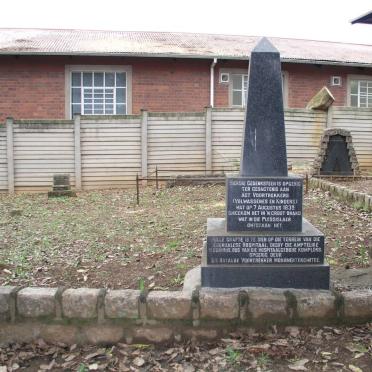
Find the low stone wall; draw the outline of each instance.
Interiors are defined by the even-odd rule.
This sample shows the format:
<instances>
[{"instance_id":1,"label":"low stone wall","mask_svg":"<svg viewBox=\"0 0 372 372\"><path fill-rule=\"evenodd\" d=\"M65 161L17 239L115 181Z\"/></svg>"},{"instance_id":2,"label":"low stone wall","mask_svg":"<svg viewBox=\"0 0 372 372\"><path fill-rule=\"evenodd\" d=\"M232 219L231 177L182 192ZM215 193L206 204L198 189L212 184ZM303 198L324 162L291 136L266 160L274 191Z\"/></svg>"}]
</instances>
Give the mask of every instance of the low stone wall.
<instances>
[{"instance_id":1,"label":"low stone wall","mask_svg":"<svg viewBox=\"0 0 372 372\"><path fill-rule=\"evenodd\" d=\"M319 325L345 323L358 323L372 320L372 290L351 291L342 293L320 290L289 290L254 288L246 288L229 290L204 288L192 291L155 291L145 294L137 290L111 290L80 288L76 289L0 287L0 343L30 341L40 337L49 342L61 342L69 344L113 344L120 341L157 343L175 341L183 339L215 339L234 329L241 327L263 327L271 324L282 325Z\"/></svg>"},{"instance_id":2,"label":"low stone wall","mask_svg":"<svg viewBox=\"0 0 372 372\"><path fill-rule=\"evenodd\" d=\"M327 180L312 177L310 180L310 186L314 188L319 188L323 190L328 191L336 198L342 201L355 207L363 209L367 211L372 211L372 197L371 195L353 190L339 184L333 183Z\"/></svg>"}]
</instances>

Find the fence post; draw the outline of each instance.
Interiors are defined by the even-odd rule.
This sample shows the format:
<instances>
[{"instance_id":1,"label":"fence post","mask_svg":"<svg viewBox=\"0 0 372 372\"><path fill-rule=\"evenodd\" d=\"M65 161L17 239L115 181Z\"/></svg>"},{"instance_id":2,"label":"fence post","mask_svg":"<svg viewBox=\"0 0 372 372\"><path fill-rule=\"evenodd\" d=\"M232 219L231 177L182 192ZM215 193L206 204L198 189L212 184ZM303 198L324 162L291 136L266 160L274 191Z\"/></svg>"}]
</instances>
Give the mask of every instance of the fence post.
<instances>
[{"instance_id":1,"label":"fence post","mask_svg":"<svg viewBox=\"0 0 372 372\"><path fill-rule=\"evenodd\" d=\"M158 168L156 165L155 171L156 185L156 190L160 189L159 188L158 173Z\"/></svg>"},{"instance_id":2,"label":"fence post","mask_svg":"<svg viewBox=\"0 0 372 372\"><path fill-rule=\"evenodd\" d=\"M205 109L205 152L206 160L205 158L206 175L208 175L212 174L212 107L208 105Z\"/></svg>"},{"instance_id":3,"label":"fence post","mask_svg":"<svg viewBox=\"0 0 372 372\"><path fill-rule=\"evenodd\" d=\"M142 109L141 112L141 174L142 178L147 178L148 174L148 147L147 149L148 142L147 138L148 132L148 112L146 109ZM143 186L147 186L147 180L143 180L142 182Z\"/></svg>"},{"instance_id":4,"label":"fence post","mask_svg":"<svg viewBox=\"0 0 372 372\"><path fill-rule=\"evenodd\" d=\"M79 115L74 115L74 146L75 168L75 186L76 190L81 190L82 188L81 166L81 125L80 127L81 121L81 116Z\"/></svg>"},{"instance_id":5,"label":"fence post","mask_svg":"<svg viewBox=\"0 0 372 372\"><path fill-rule=\"evenodd\" d=\"M137 172L136 177L136 202L138 206L140 202L139 199L139 177Z\"/></svg>"},{"instance_id":6,"label":"fence post","mask_svg":"<svg viewBox=\"0 0 372 372\"><path fill-rule=\"evenodd\" d=\"M13 136L14 132L14 128L13 124L14 124L13 118L9 117L6 119L7 151L7 169L8 175L7 173L8 183L8 193L13 194L15 190L14 175L14 141Z\"/></svg>"}]
</instances>

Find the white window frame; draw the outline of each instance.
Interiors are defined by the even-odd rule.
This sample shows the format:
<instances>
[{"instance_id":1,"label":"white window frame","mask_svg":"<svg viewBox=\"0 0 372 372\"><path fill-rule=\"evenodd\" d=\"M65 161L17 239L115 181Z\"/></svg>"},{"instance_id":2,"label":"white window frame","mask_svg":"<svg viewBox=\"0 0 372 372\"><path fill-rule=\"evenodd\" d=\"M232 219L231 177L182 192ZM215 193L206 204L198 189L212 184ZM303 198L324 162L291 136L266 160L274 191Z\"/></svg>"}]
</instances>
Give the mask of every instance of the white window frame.
<instances>
[{"instance_id":1,"label":"white window frame","mask_svg":"<svg viewBox=\"0 0 372 372\"><path fill-rule=\"evenodd\" d=\"M247 92L244 88L244 84L245 78L247 81L247 89L248 87L248 73L241 74L239 73L234 73L230 75L232 76L235 75L240 76L240 84L241 82L239 89L234 89L233 84L233 78L231 78L231 107L240 107L244 108L247 98ZM234 105L233 100L234 92L241 92L241 101L242 101L241 105Z\"/></svg>"},{"instance_id":2,"label":"white window frame","mask_svg":"<svg viewBox=\"0 0 372 372\"><path fill-rule=\"evenodd\" d=\"M123 115L130 115L132 112L132 66L110 65L65 65L65 117L68 119L72 119L71 107L72 103L71 97L72 91L71 87L72 81L72 72L117 72L126 74L126 114ZM115 95L116 91L114 88L114 103L116 100ZM108 116L112 115L98 114L94 115L101 115ZM83 100L82 102L82 108L83 106Z\"/></svg>"},{"instance_id":3,"label":"white window frame","mask_svg":"<svg viewBox=\"0 0 372 372\"><path fill-rule=\"evenodd\" d=\"M219 72L220 72L220 76L223 73L228 73L230 77L229 82L228 84L224 83L229 86L228 99L228 103L229 107L236 108L240 108L238 107L244 108L245 106L245 102L246 98L242 100L242 105L233 105L232 92L233 92L232 83L232 75L236 74L247 75L248 75L248 69L226 68L221 68ZM282 71L283 83L282 88L283 86L283 103L284 107L288 107L288 81L289 75L287 71ZM242 80L242 89L243 87L243 78Z\"/></svg>"},{"instance_id":4,"label":"white window frame","mask_svg":"<svg viewBox=\"0 0 372 372\"><path fill-rule=\"evenodd\" d=\"M340 76L331 76L331 80L330 85L333 86L342 86L342 77ZM338 84L337 82L338 79Z\"/></svg>"},{"instance_id":5,"label":"white window frame","mask_svg":"<svg viewBox=\"0 0 372 372\"><path fill-rule=\"evenodd\" d=\"M223 84L229 84L230 82L230 74L225 72L221 72L220 75L220 83ZM224 75L226 77L228 78L225 80L223 80Z\"/></svg>"},{"instance_id":6,"label":"white window frame","mask_svg":"<svg viewBox=\"0 0 372 372\"><path fill-rule=\"evenodd\" d=\"M354 81L365 81L369 83L372 83L372 76L370 75L348 75L347 80L348 78L347 87L347 106L355 108L362 108L360 109L367 108L372 108L372 106L368 106L368 93L367 96L367 106L365 107L360 107L360 96L359 92L360 86L358 86L358 106L351 106L351 82Z\"/></svg>"}]
</instances>

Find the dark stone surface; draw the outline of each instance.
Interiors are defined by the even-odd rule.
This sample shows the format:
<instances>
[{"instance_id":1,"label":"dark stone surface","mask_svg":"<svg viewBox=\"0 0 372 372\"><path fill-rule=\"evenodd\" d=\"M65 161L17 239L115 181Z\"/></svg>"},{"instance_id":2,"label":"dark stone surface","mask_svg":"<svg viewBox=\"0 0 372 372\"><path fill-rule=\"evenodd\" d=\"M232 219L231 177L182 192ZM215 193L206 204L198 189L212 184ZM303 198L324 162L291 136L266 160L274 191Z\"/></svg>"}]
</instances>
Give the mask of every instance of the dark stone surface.
<instances>
[{"instance_id":1,"label":"dark stone surface","mask_svg":"<svg viewBox=\"0 0 372 372\"><path fill-rule=\"evenodd\" d=\"M325 157L321 166L320 173L322 175L338 175L342 176L347 175L353 175L353 171L349 157L349 152L348 150L345 136L339 135L330 135L329 139Z\"/></svg>"},{"instance_id":2,"label":"dark stone surface","mask_svg":"<svg viewBox=\"0 0 372 372\"><path fill-rule=\"evenodd\" d=\"M66 174L55 174L57 175L53 175L53 185L58 187L59 186L70 186L70 175Z\"/></svg>"},{"instance_id":3,"label":"dark stone surface","mask_svg":"<svg viewBox=\"0 0 372 372\"><path fill-rule=\"evenodd\" d=\"M303 289L329 289L329 264L321 265L306 265L288 266L284 265L280 266L276 265L234 266L236 267L227 266L214 266L210 265L201 267L201 287L225 288L254 287L292 288Z\"/></svg>"},{"instance_id":4,"label":"dark stone surface","mask_svg":"<svg viewBox=\"0 0 372 372\"><path fill-rule=\"evenodd\" d=\"M62 190L60 191L49 191L48 194L48 198L59 197L76 197L77 195L75 191L69 190Z\"/></svg>"},{"instance_id":5,"label":"dark stone surface","mask_svg":"<svg viewBox=\"0 0 372 372\"><path fill-rule=\"evenodd\" d=\"M303 182L301 177L242 177L234 178L229 176L226 180L226 209L227 231L301 231L302 225L302 204Z\"/></svg>"},{"instance_id":6,"label":"dark stone surface","mask_svg":"<svg viewBox=\"0 0 372 372\"><path fill-rule=\"evenodd\" d=\"M207 244L206 263L214 265L249 265L266 264L270 265L281 264L324 264L324 235L304 218L303 223L303 229L301 232L261 233L248 232L241 234L226 232L226 226L225 219L219 218L209 218L207 226Z\"/></svg>"},{"instance_id":7,"label":"dark stone surface","mask_svg":"<svg viewBox=\"0 0 372 372\"><path fill-rule=\"evenodd\" d=\"M55 174L57 175L53 175L53 191L48 192L48 197L52 198L53 197L72 197L77 196L75 192L71 191L70 179L70 175L68 174Z\"/></svg>"},{"instance_id":8,"label":"dark stone surface","mask_svg":"<svg viewBox=\"0 0 372 372\"><path fill-rule=\"evenodd\" d=\"M292 288L311 289L329 289L330 279L330 269L327 263L316 265L254 265L207 265L207 247L204 243L201 270L201 287L226 288L254 287Z\"/></svg>"},{"instance_id":9,"label":"dark stone surface","mask_svg":"<svg viewBox=\"0 0 372 372\"><path fill-rule=\"evenodd\" d=\"M250 57L247 101L243 144L242 151L240 171L240 176L287 176L287 163L284 116L282 90L282 78L280 56L278 51L267 39L263 38L253 50Z\"/></svg>"}]
</instances>

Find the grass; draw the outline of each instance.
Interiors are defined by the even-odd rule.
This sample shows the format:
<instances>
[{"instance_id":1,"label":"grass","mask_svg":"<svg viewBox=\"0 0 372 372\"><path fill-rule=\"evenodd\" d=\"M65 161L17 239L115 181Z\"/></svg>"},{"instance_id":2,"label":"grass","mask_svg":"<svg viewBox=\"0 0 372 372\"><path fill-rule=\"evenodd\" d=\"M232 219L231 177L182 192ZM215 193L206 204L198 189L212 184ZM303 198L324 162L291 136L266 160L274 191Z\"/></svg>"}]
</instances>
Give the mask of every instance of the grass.
<instances>
[{"instance_id":1,"label":"grass","mask_svg":"<svg viewBox=\"0 0 372 372\"><path fill-rule=\"evenodd\" d=\"M238 350L235 350L232 346L228 346L226 349L226 359L229 364L233 365L238 364L241 354Z\"/></svg>"},{"instance_id":2,"label":"grass","mask_svg":"<svg viewBox=\"0 0 372 372\"><path fill-rule=\"evenodd\" d=\"M257 364L259 367L264 369L270 364L271 360L269 356L265 353L261 353L261 354L257 356Z\"/></svg>"},{"instance_id":3,"label":"grass","mask_svg":"<svg viewBox=\"0 0 372 372\"><path fill-rule=\"evenodd\" d=\"M51 278L45 285L82 282L82 276L76 271L81 268L89 268L87 284L108 286L112 285L135 286L138 281L138 274L144 277L150 276L149 267L157 272L162 272L165 278L158 278L162 285L179 285L183 282L178 276L179 272L183 274L200 260L200 252L207 216L223 215L223 204L215 206L215 201L223 199L223 188L217 189L213 193L209 187L185 187L181 188L164 189L155 193L153 189L146 189L141 194L141 205L136 207L134 191L130 190L91 192L82 193L76 198L63 198L49 199L44 195L17 195L13 197L0 195L0 214L4 223L0 225L0 283L15 282L30 283L38 277ZM10 212L16 209L22 210L21 215L12 217ZM11 275L4 273L1 268L11 270ZM35 268L42 268L36 275ZM168 262L171 257L172 265Z\"/></svg>"},{"instance_id":4,"label":"grass","mask_svg":"<svg viewBox=\"0 0 372 372\"><path fill-rule=\"evenodd\" d=\"M362 265L368 265L369 263L369 256L366 245L365 244L361 244L359 248L359 253L358 258L357 258L361 266Z\"/></svg>"},{"instance_id":5,"label":"grass","mask_svg":"<svg viewBox=\"0 0 372 372\"><path fill-rule=\"evenodd\" d=\"M49 199L44 195L21 194L16 196L0 195L0 284L55 286L82 286L114 288L138 288L139 279L143 278L145 287L153 283L155 287L170 288L180 288L186 271L200 264L202 247L206 232L207 217L223 217L225 213L225 188L221 186L205 186L201 187L175 187L156 191L152 188L141 189L141 204L137 207L135 192L130 190L82 192L77 198L61 198ZM341 204L320 191L312 191L304 198L304 215L318 228L325 233L327 241L327 257L332 265L348 265L352 267L363 267L369 263L366 242L371 230L370 214Z\"/></svg>"}]
</instances>

